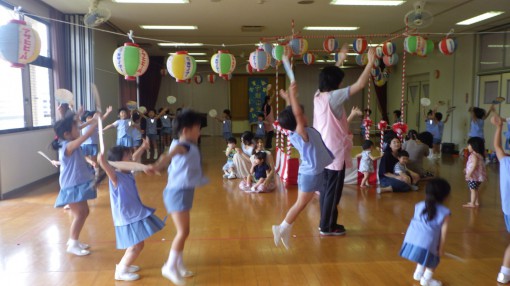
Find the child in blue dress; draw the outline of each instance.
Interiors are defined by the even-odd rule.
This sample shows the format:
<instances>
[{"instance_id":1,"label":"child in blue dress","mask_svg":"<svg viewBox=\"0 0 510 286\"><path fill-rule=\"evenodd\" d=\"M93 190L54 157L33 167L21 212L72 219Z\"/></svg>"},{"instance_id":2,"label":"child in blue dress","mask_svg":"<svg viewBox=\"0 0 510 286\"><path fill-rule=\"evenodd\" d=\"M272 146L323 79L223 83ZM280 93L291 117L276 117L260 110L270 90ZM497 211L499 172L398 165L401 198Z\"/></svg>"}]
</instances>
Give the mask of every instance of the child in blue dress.
<instances>
[{"instance_id":1,"label":"child in blue dress","mask_svg":"<svg viewBox=\"0 0 510 286\"><path fill-rule=\"evenodd\" d=\"M257 139L261 139L265 138L265 131L264 124L266 123L264 120L264 115L261 113L260 112L257 116L256 129L255 134L255 138Z\"/></svg>"},{"instance_id":2,"label":"child in blue dress","mask_svg":"<svg viewBox=\"0 0 510 286\"><path fill-rule=\"evenodd\" d=\"M101 153L98 158L99 162L109 178L110 201L115 229L117 249L126 249L124 256L116 266L115 275L115 280L132 281L141 278L136 272L141 268L133 264L136 259L140 254L144 247L144 240L160 230L164 227L164 223L158 217L154 215L155 209L143 205L139 196L135 180L133 174L129 171L120 171L113 168L104 157ZM141 147L133 154L131 148L120 146L116 146L110 149L108 153L108 160L113 162L122 161L130 162L139 160L141 155L149 146L146 140Z\"/></svg>"},{"instance_id":3,"label":"child in blue dress","mask_svg":"<svg viewBox=\"0 0 510 286\"><path fill-rule=\"evenodd\" d=\"M279 115L279 123L281 127L290 131L289 140L298 151L300 155L300 163L298 177L298 195L297 200L287 213L285 218L280 225L272 225L275 246L278 246L281 241L286 249L289 249L290 238L292 226L297 217L304 209L314 196L314 193L320 189L322 182L324 168L333 162L333 155L326 146L319 132L313 128L307 126L307 121L302 107L296 98L297 88L296 82L292 82L289 87L289 94L283 90L280 91L280 96L285 99L288 105Z\"/></svg>"},{"instance_id":4,"label":"child in blue dress","mask_svg":"<svg viewBox=\"0 0 510 286\"><path fill-rule=\"evenodd\" d=\"M185 243L190 231L190 211L192 207L195 187L203 185L208 181L203 175L200 152L197 146L198 139L200 135L201 119L199 114L190 110L184 110L176 118L173 126L174 130L174 134L178 135L179 139L177 143L172 142L172 146L169 152L162 155L156 163L151 168L152 171L159 171L168 166L168 182L163 193L163 200L167 211L171 216L176 228L176 236L174 237L168 259L162 268L162 275L170 280L177 285L184 285L184 277L190 277L195 274L185 268L183 261L183 251Z\"/></svg>"},{"instance_id":5,"label":"child in blue dress","mask_svg":"<svg viewBox=\"0 0 510 286\"><path fill-rule=\"evenodd\" d=\"M474 137L478 137L484 139L484 122L488 117L492 111L495 111L495 107L493 103L490 107L488 112L487 113L484 109L477 107L470 107L468 111L470 112L471 116L471 121L469 135L468 133L469 138Z\"/></svg>"},{"instance_id":6,"label":"child in blue dress","mask_svg":"<svg viewBox=\"0 0 510 286\"><path fill-rule=\"evenodd\" d=\"M225 140L228 141L228 139L232 137L232 129L231 112L229 109L225 109L222 116L216 116L215 119L222 123L222 135Z\"/></svg>"},{"instance_id":7,"label":"child in blue dress","mask_svg":"<svg viewBox=\"0 0 510 286\"><path fill-rule=\"evenodd\" d=\"M97 112L89 124L90 127L86 133L80 136L80 133L77 120L75 120L74 115L68 116L63 119L56 122L54 128L57 138L52 143L53 149L58 150L60 165L60 177L59 175L60 190L55 203L55 207L69 206L73 219L70 229L70 237L67 243L67 252L73 254L81 256L90 254L89 245L79 242L79 236L89 212L87 200L94 199L97 197L96 189L94 185L94 178L93 171L89 164L87 163L80 147L83 142L94 133L97 123Z\"/></svg>"},{"instance_id":8,"label":"child in blue dress","mask_svg":"<svg viewBox=\"0 0 510 286\"><path fill-rule=\"evenodd\" d=\"M502 131L505 120L496 114L491 118L491 122L496 128L493 142L495 151L500 164L499 165L500 190L501 196L502 210L504 214L504 218L507 232L510 232L510 177L507 175L510 174L510 157L504 151L501 143ZM502 265L497 277L497 282L505 284L510 282L510 243L505 251Z\"/></svg>"},{"instance_id":9,"label":"child in blue dress","mask_svg":"<svg viewBox=\"0 0 510 286\"><path fill-rule=\"evenodd\" d=\"M142 139L141 120L141 116L139 112L137 111L133 111L132 114L132 121L130 127L130 135L132 139L132 146L135 151L138 148L142 145Z\"/></svg>"},{"instance_id":10,"label":"child in blue dress","mask_svg":"<svg viewBox=\"0 0 510 286\"><path fill-rule=\"evenodd\" d=\"M162 146L164 150L165 148L170 146L172 134L172 120L175 116L171 115L168 109L166 109L160 118L161 126L161 132ZM163 112L164 108L160 109L160 112Z\"/></svg>"},{"instance_id":11,"label":"child in blue dress","mask_svg":"<svg viewBox=\"0 0 510 286\"><path fill-rule=\"evenodd\" d=\"M364 176L359 186L363 188L366 187L370 187L368 181L370 173L374 173L373 161L376 161L383 156L372 156L372 152L374 144L371 140L365 140L362 145L363 152L357 155L356 157L361 157L360 161L358 171L362 173Z\"/></svg>"},{"instance_id":12,"label":"child in blue dress","mask_svg":"<svg viewBox=\"0 0 510 286\"><path fill-rule=\"evenodd\" d=\"M158 139L157 120L166 113L167 109L165 108L157 115L154 109L150 109L147 116L140 114L145 120L146 124L145 133L149 141L151 147L146 154L146 159L150 159L150 150L152 149L153 158L155 161L158 157L158 148L157 141Z\"/></svg>"},{"instance_id":13,"label":"child in blue dress","mask_svg":"<svg viewBox=\"0 0 510 286\"><path fill-rule=\"evenodd\" d=\"M407 230L402 247L400 251L400 256L409 260L418 263L413 276L413 280L420 281L421 286L441 286L441 282L432 278L434 271L438 265L441 257L444 253L444 249L446 234L451 213L449 209L442 204L449 195L450 191L450 186L448 182L441 178L435 178L430 180L425 189L426 195L425 201L421 201L415 205L415 209L414 216Z\"/></svg>"},{"instance_id":14,"label":"child in blue dress","mask_svg":"<svg viewBox=\"0 0 510 286\"><path fill-rule=\"evenodd\" d=\"M126 108L120 108L118 114L120 118L111 124L104 127L103 131L107 130L113 127L117 127L117 138L116 145L128 147L132 147L132 140L131 135L129 131L130 125L130 119Z\"/></svg>"}]
</instances>

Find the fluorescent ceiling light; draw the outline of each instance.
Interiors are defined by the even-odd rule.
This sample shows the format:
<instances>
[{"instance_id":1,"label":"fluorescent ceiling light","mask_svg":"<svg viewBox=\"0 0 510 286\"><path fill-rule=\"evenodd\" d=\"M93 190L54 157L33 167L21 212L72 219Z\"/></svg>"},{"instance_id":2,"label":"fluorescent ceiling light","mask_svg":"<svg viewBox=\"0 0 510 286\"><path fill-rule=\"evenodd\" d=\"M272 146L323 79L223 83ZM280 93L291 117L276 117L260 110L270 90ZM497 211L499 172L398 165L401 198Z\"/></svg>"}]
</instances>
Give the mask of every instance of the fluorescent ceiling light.
<instances>
[{"instance_id":1,"label":"fluorescent ceiling light","mask_svg":"<svg viewBox=\"0 0 510 286\"><path fill-rule=\"evenodd\" d=\"M195 62L209 62L209 60L201 59L199 60L195 60Z\"/></svg>"},{"instance_id":2,"label":"fluorescent ceiling light","mask_svg":"<svg viewBox=\"0 0 510 286\"><path fill-rule=\"evenodd\" d=\"M509 48L510 46L510 45L488 45L488 48Z\"/></svg>"},{"instance_id":3,"label":"fluorescent ceiling light","mask_svg":"<svg viewBox=\"0 0 510 286\"><path fill-rule=\"evenodd\" d=\"M144 29L161 30L197 30L198 28L197 26L193 26L177 25L140 25L140 28Z\"/></svg>"},{"instance_id":4,"label":"fluorescent ceiling light","mask_svg":"<svg viewBox=\"0 0 510 286\"><path fill-rule=\"evenodd\" d=\"M394 0L396 1L388 1L368 0L333 0L329 3L332 5L339 5L360 6L398 6L404 3L406 2L398 0L400 1Z\"/></svg>"},{"instance_id":5,"label":"fluorescent ceiling light","mask_svg":"<svg viewBox=\"0 0 510 286\"><path fill-rule=\"evenodd\" d=\"M368 47L376 47L382 45L380 44L368 44ZM350 44L348 45L351 47L354 45Z\"/></svg>"},{"instance_id":6,"label":"fluorescent ceiling light","mask_svg":"<svg viewBox=\"0 0 510 286\"><path fill-rule=\"evenodd\" d=\"M207 54L208 53L196 52L188 52L188 55L195 56L206 56ZM177 53L175 52L171 52L167 54L173 55Z\"/></svg>"},{"instance_id":7,"label":"fluorescent ceiling light","mask_svg":"<svg viewBox=\"0 0 510 286\"><path fill-rule=\"evenodd\" d=\"M167 47L171 47L180 46L180 47L187 46L202 46L205 44L201 43L158 43L159 46Z\"/></svg>"},{"instance_id":8,"label":"fluorescent ceiling light","mask_svg":"<svg viewBox=\"0 0 510 286\"><path fill-rule=\"evenodd\" d=\"M499 15L505 13L502 11L491 11L485 13L466 20L456 23L458 25L469 25L488 19Z\"/></svg>"},{"instance_id":9,"label":"fluorescent ceiling light","mask_svg":"<svg viewBox=\"0 0 510 286\"><path fill-rule=\"evenodd\" d=\"M333 60L326 60L328 61L320 60L315 61L318 62L322 63L326 62L331 63L336 62Z\"/></svg>"},{"instance_id":10,"label":"fluorescent ceiling light","mask_svg":"<svg viewBox=\"0 0 510 286\"><path fill-rule=\"evenodd\" d=\"M500 62L480 62L480 64L485 65L489 65L500 64Z\"/></svg>"},{"instance_id":11,"label":"fluorescent ceiling light","mask_svg":"<svg viewBox=\"0 0 510 286\"><path fill-rule=\"evenodd\" d=\"M113 2L120 3L130 3L149 4L189 4L189 0L112 0Z\"/></svg>"},{"instance_id":12,"label":"fluorescent ceiling light","mask_svg":"<svg viewBox=\"0 0 510 286\"><path fill-rule=\"evenodd\" d=\"M360 28L358 27L345 27L321 26L306 26L302 29L305 30L324 31L350 31L357 30Z\"/></svg>"},{"instance_id":13,"label":"fluorescent ceiling light","mask_svg":"<svg viewBox=\"0 0 510 286\"><path fill-rule=\"evenodd\" d=\"M348 57L349 56L356 56L360 54L356 53L346 53ZM330 55L334 56L336 53L331 53Z\"/></svg>"}]
</instances>

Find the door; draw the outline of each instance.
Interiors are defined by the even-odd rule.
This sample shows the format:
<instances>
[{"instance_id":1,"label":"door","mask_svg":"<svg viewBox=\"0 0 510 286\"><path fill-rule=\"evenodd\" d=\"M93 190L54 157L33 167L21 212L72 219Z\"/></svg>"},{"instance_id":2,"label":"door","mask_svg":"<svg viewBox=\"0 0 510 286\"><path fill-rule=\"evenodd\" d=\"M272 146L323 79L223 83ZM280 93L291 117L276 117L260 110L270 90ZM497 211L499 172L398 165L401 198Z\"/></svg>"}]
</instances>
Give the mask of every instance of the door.
<instances>
[{"instance_id":1,"label":"door","mask_svg":"<svg viewBox=\"0 0 510 286\"><path fill-rule=\"evenodd\" d=\"M428 73L423 75L413 76L408 76L407 91L405 103L405 114L404 121L408 124L408 130L414 129L419 132L421 130L425 130L423 109L420 104L421 98L429 98L429 77Z\"/></svg>"}]
</instances>

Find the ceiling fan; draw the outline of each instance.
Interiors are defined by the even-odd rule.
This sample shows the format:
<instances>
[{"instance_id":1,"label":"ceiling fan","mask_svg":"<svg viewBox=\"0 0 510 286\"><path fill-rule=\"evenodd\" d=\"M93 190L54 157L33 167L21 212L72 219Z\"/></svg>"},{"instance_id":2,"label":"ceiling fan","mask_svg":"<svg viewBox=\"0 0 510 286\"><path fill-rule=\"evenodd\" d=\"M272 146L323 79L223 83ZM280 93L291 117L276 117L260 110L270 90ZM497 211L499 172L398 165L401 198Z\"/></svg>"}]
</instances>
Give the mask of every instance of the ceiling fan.
<instances>
[{"instance_id":1,"label":"ceiling fan","mask_svg":"<svg viewBox=\"0 0 510 286\"><path fill-rule=\"evenodd\" d=\"M89 8L89 12L84 16L84 24L88 27L95 27L100 25L108 21L111 16L111 11L108 9L103 7L99 7L99 4L100 0L92 0L91 5Z\"/></svg>"}]
</instances>

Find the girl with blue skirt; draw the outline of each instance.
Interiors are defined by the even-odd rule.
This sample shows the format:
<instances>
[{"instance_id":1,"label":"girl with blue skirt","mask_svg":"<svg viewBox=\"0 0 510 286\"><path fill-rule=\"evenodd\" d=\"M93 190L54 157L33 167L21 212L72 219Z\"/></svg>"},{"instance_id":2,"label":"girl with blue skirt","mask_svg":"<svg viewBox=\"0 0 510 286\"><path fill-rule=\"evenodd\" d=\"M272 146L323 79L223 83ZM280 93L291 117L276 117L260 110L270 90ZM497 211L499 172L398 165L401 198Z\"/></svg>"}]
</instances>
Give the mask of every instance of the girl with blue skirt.
<instances>
[{"instance_id":1,"label":"girl with blue skirt","mask_svg":"<svg viewBox=\"0 0 510 286\"><path fill-rule=\"evenodd\" d=\"M70 237L67 243L67 252L76 255L81 256L90 254L89 245L79 242L79 235L89 214L89 208L86 200L95 199L97 196L96 189L94 185L94 175L93 170L87 162L80 147L83 142L93 134L96 128L98 113L96 113L90 123L90 127L81 137L78 125L78 121L73 114L62 119L56 122L54 126L56 137L52 143L53 149L58 150L60 165L60 177L59 175L60 190L55 203L55 207L69 206L73 219L70 229Z\"/></svg>"},{"instance_id":2,"label":"girl with blue skirt","mask_svg":"<svg viewBox=\"0 0 510 286\"><path fill-rule=\"evenodd\" d=\"M99 162L109 178L110 199L112 212L115 228L117 249L127 249L124 255L116 266L115 275L115 280L132 281L141 278L136 272L141 268L133 264L134 262L144 248L144 240L163 228L164 224L158 217L154 215L155 209L143 205L139 196L135 180L133 174L129 171L122 171L116 170L105 160L103 153L98 156ZM108 160L113 162L120 161L138 161L142 153L149 148L148 142L144 140L142 146L133 154L130 147L116 146L110 149L108 153Z\"/></svg>"},{"instance_id":3,"label":"girl with blue skirt","mask_svg":"<svg viewBox=\"0 0 510 286\"><path fill-rule=\"evenodd\" d=\"M448 196L450 192L450 184L445 180L440 178L436 178L429 181L426 187L426 199L416 204L414 216L407 230L402 247L400 251L400 256L418 264L413 276L414 280L419 281L421 286L441 286L441 282L432 278L434 270L439 264L440 258L444 253L444 246L450 213L450 210L442 204Z\"/></svg>"}]
</instances>

